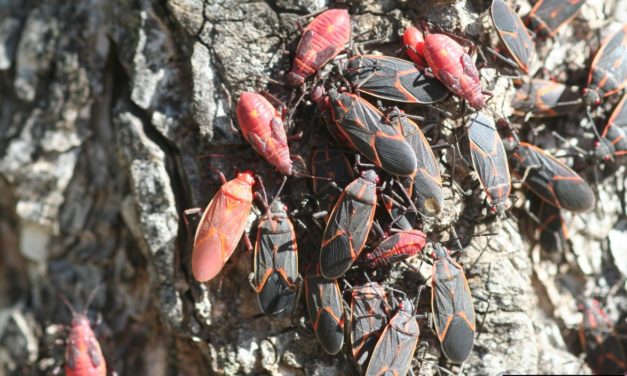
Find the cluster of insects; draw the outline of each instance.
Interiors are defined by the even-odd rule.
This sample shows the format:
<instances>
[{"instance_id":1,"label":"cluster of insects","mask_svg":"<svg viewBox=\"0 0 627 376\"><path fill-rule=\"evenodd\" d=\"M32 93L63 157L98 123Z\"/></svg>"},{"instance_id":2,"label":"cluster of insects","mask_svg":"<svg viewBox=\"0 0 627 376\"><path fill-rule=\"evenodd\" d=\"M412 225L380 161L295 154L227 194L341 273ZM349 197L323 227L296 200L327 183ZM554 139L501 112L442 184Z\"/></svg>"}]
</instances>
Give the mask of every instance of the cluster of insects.
<instances>
[{"instance_id":1,"label":"cluster of insects","mask_svg":"<svg viewBox=\"0 0 627 376\"><path fill-rule=\"evenodd\" d=\"M254 253L254 269L249 279L263 313L275 319L292 316L304 293L311 326L323 350L335 355L345 348L361 374L409 374L422 327L432 327L441 346L441 353L452 363L461 364L470 356L477 328L471 292L462 265L455 260L460 251L436 239L436 234L426 233L424 223L435 220L446 209L446 175L451 179L449 190L459 189L454 181L457 163L475 171L487 202L485 220L501 220L511 209L512 176L528 190L528 212L537 223L541 245L549 250L567 238L560 210L583 213L595 208L595 192L586 180L565 163L534 144L503 117L496 118L488 106L492 93L484 88L473 55L481 49L424 21L406 28L401 38L407 58L361 53L351 47L352 21L346 9L329 9L317 15L303 31L286 84L304 93L320 118L320 132L331 136L336 148L320 147L312 151L310 169L301 157L290 153L288 141L301 135L287 136L286 126L303 100L286 107L270 93L241 92L235 109L240 133L253 149L286 178L273 199L269 199L260 177L247 170L228 181L221 173L222 185L202 214L196 231L191 261L193 276L200 282L212 281L220 273L242 239ZM500 40L503 56L490 49L495 57L523 75L516 79L517 91L512 103L516 119L559 117L584 109L592 119L594 111L621 92L627 82L627 25L602 42L590 66L585 89L581 92L558 82L529 77L536 39L549 38L575 16L585 2L539 0L524 21L504 0L493 0L490 10L493 26ZM625 371L625 353L597 301L582 301L581 341L589 355L588 362L598 372ZM311 179L316 209L307 219L322 229L316 255L299 255L294 216L279 199L288 177ZM625 96L602 127L590 124L595 138L591 151L583 151L585 160L614 164L627 153ZM430 284L422 284L413 291L400 291L373 279L393 263L404 262L410 270L420 271L406 261L413 255L432 265ZM453 130L459 137L455 142L433 146L425 135L424 118L409 113L410 105L421 105L442 116L462 115L463 126ZM79 368L105 369L101 353L90 330L88 336L74 335L68 346L68 375L102 374L81 372ZM247 221L256 202L262 210L253 245L246 232ZM458 115L437 107L452 96L462 99ZM421 293L426 287L431 293L431 311L418 313ZM433 150L449 150L448 175L443 173L441 160ZM76 314L74 327L84 331L84 315ZM460 244L453 235L451 244Z\"/></svg>"}]
</instances>

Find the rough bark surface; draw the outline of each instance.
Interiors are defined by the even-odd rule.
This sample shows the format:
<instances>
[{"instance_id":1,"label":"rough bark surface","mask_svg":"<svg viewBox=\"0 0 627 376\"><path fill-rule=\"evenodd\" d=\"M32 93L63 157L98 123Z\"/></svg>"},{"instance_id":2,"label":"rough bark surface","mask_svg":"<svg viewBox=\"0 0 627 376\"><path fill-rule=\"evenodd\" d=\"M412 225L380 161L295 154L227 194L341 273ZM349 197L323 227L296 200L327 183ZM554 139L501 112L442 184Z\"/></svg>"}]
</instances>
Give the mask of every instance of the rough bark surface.
<instances>
[{"instance_id":1,"label":"rough bark surface","mask_svg":"<svg viewBox=\"0 0 627 376\"><path fill-rule=\"evenodd\" d=\"M285 101L291 92L267 79L283 81L299 37L295 21L302 16L336 4L325 1L277 0L250 2L227 0L0 0L0 357L0 359L0 375L56 374L64 364L62 340L72 317L58 295L63 294L81 310L94 287L101 286L88 310L110 369L121 375L196 375L219 374L328 375L355 373L346 355L328 356L318 346L302 302L293 320L271 320L261 315L255 295L247 283L252 256L239 250L219 278L206 285L195 282L191 274L190 258L193 235L184 223L183 210L206 205L220 184L212 168L222 169L229 178L244 168L264 176L270 192L275 192L281 177L231 130L231 109L241 91L269 89ZM612 173L603 170L596 212L570 217L571 250L562 257L541 256L531 239L519 230L519 209L508 219L489 224L468 222L458 232L497 235L473 238L462 257L475 300L479 328L473 353L461 372L490 376L510 369L524 373L590 373L571 345L580 319L575 302L579 294L603 291L624 282L627 269L624 168ZM480 19L490 1L350 0L338 5L350 8L358 41L382 38L378 50L392 53L400 47L398 32L416 19L425 18L450 31L463 30L472 39L495 47L496 39L488 18ZM543 64L549 69L566 69L584 79L606 17L624 17L625 2L589 1L572 25L543 47L550 51ZM443 234L451 224L484 208L479 187L470 198L449 194L444 215L426 228ZM459 372L459 368L440 359L437 342L426 325L420 325L424 336L413 370L432 375L436 364ZM310 130L291 150L306 157L312 146L321 144L314 130L321 127L313 106L303 106L289 127ZM513 86L489 67L481 71L495 95L489 106L494 113L508 115ZM385 282L415 294L417 278L402 264L394 267ZM310 182L292 179L286 192L292 206L299 206ZM299 233L301 255L317 253L319 235L312 231ZM613 318L621 315L621 294L606 304ZM462 118L444 119L442 131L462 124ZM460 113L457 98L440 107ZM476 187L476 180L463 182L465 188ZM458 176L473 178L462 166ZM523 15L530 5L520 1Z\"/></svg>"}]
</instances>

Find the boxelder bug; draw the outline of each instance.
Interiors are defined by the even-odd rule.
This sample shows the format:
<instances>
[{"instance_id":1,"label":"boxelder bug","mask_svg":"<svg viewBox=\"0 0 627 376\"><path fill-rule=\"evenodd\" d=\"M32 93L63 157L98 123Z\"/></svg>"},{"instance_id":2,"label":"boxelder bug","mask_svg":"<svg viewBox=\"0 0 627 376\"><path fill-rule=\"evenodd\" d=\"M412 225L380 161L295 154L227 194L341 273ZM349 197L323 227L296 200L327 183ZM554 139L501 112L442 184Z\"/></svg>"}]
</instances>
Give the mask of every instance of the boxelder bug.
<instances>
[{"instance_id":1,"label":"boxelder bug","mask_svg":"<svg viewBox=\"0 0 627 376\"><path fill-rule=\"evenodd\" d=\"M239 125L243 136L250 144L256 152L262 156L270 163L276 167L279 172L286 175L293 175L293 164L291 159L287 142L287 138L283 123L283 116L281 111L277 111L273 105L263 96L259 94L250 92L245 92L240 95L237 105L236 111Z\"/></svg>"},{"instance_id":2,"label":"boxelder bug","mask_svg":"<svg viewBox=\"0 0 627 376\"><path fill-rule=\"evenodd\" d=\"M251 283L257 294L261 309L265 314L274 318L283 316L287 313L291 312L296 298L294 288L299 277L298 268L298 250L295 231L286 211L285 205L276 198L268 205L264 196L264 204L266 208L266 212L259 220L257 236L254 251L254 270L251 276Z\"/></svg>"},{"instance_id":3,"label":"boxelder bug","mask_svg":"<svg viewBox=\"0 0 627 376\"><path fill-rule=\"evenodd\" d=\"M429 33L424 36L424 57L434 76L438 78L450 91L464 99L475 109L482 109L485 105L485 95L490 94L482 89L479 73L471 57L458 42L445 34Z\"/></svg>"},{"instance_id":4,"label":"boxelder bug","mask_svg":"<svg viewBox=\"0 0 627 376\"><path fill-rule=\"evenodd\" d=\"M350 40L351 34L351 21L347 10L343 9L330 9L317 16L304 30L297 49L292 69L287 78L290 85L295 86L302 84L307 77L313 74L317 71L340 52Z\"/></svg>"},{"instance_id":5,"label":"boxelder bug","mask_svg":"<svg viewBox=\"0 0 627 376\"><path fill-rule=\"evenodd\" d=\"M491 7L491 17L495 28L501 41L505 46L516 63L525 74L529 74L529 65L534 48L534 44L522 20L504 0L493 0Z\"/></svg>"},{"instance_id":6,"label":"boxelder bug","mask_svg":"<svg viewBox=\"0 0 627 376\"><path fill-rule=\"evenodd\" d=\"M383 215L374 214L378 219L380 225L384 224L386 229L390 230L394 227L403 230L409 230L413 229L416 223L418 215L418 211L407 192L408 189L400 182L391 178L386 185L385 189L379 196L380 203L377 210ZM411 178L404 178L410 181Z\"/></svg>"},{"instance_id":7,"label":"boxelder bug","mask_svg":"<svg viewBox=\"0 0 627 376\"><path fill-rule=\"evenodd\" d=\"M511 182L507 160L507 156L501 138L498 133L493 119L480 111L470 116L470 122L468 134L470 145L470 149L473 165L490 202L492 212L502 214L507 209L508 197L511 190Z\"/></svg>"},{"instance_id":8,"label":"boxelder bug","mask_svg":"<svg viewBox=\"0 0 627 376\"><path fill-rule=\"evenodd\" d=\"M403 34L403 43L407 54L420 70L426 69L428 65L424 58L424 50L425 46L424 35L420 30L415 27L410 25L405 30Z\"/></svg>"},{"instance_id":9,"label":"boxelder bug","mask_svg":"<svg viewBox=\"0 0 627 376\"><path fill-rule=\"evenodd\" d=\"M345 188L336 203L331 213L325 229L322 241L320 255L320 267L322 275L326 278L333 279L341 277L358 257L364 246L372 225L376 207L377 197L377 185L379 178L373 170L367 170Z\"/></svg>"},{"instance_id":10,"label":"boxelder bug","mask_svg":"<svg viewBox=\"0 0 627 376\"><path fill-rule=\"evenodd\" d=\"M312 155L312 162L311 166L313 175L319 177L330 178L332 183L313 178L313 190L317 197L324 201L322 209L327 211L330 205L335 203L340 194L338 188L342 189L351 182L355 178L353 170L345 154L342 151L325 148L315 150ZM332 186L333 182L337 187Z\"/></svg>"},{"instance_id":11,"label":"boxelder bug","mask_svg":"<svg viewBox=\"0 0 627 376\"><path fill-rule=\"evenodd\" d=\"M440 243L434 244L435 258L432 275L432 293L431 298L434 321L436 330L444 354L450 360L457 363L463 363L468 357L473 347L475 328L475 313L472 298L462 266L453 260L446 249Z\"/></svg>"},{"instance_id":12,"label":"boxelder bug","mask_svg":"<svg viewBox=\"0 0 627 376\"><path fill-rule=\"evenodd\" d=\"M534 31L538 36L545 37L551 37L557 34L559 28L573 19L579 11L585 2L585 0L540 0L535 3L533 8L527 17L527 23L530 29Z\"/></svg>"},{"instance_id":13,"label":"boxelder bug","mask_svg":"<svg viewBox=\"0 0 627 376\"><path fill-rule=\"evenodd\" d=\"M602 98L609 96L622 90L627 84L627 24L613 35L603 41L591 65L586 88L584 90L584 100L588 106L599 105Z\"/></svg>"},{"instance_id":14,"label":"boxelder bug","mask_svg":"<svg viewBox=\"0 0 627 376\"><path fill-rule=\"evenodd\" d=\"M426 236L421 230L409 230L395 233L378 244L375 249L368 253L364 257L370 268L374 268L400 261L417 254L422 251L426 243Z\"/></svg>"},{"instance_id":15,"label":"boxelder bug","mask_svg":"<svg viewBox=\"0 0 627 376\"><path fill-rule=\"evenodd\" d=\"M405 140L402 134L395 128L386 122L384 115L375 107L360 97L350 93L339 93L334 89L329 90L329 96L333 119L339 130L350 146L379 167L394 175L403 176L409 176L415 172L417 164L415 155L411 147Z\"/></svg>"},{"instance_id":16,"label":"boxelder bug","mask_svg":"<svg viewBox=\"0 0 627 376\"><path fill-rule=\"evenodd\" d=\"M416 348L420 331L416 318L413 305L409 299L405 299L400 303L396 312L385 327L374 349L365 375L367 376L390 375L406 375L409 371Z\"/></svg>"},{"instance_id":17,"label":"boxelder bug","mask_svg":"<svg viewBox=\"0 0 627 376\"><path fill-rule=\"evenodd\" d=\"M579 309L583 314L583 318L579 332L579 338L583 349L587 354L586 360L595 373L600 374L623 374L627 368L627 362L624 349L621 340L614 332L613 325L605 313L601 308L599 302L595 299L588 299L579 303Z\"/></svg>"},{"instance_id":18,"label":"boxelder bug","mask_svg":"<svg viewBox=\"0 0 627 376\"><path fill-rule=\"evenodd\" d=\"M314 331L324 351L332 355L338 353L341 349L344 343L344 310L340 291L337 280L329 280L321 276L319 270L308 273L305 278L305 288L308 312L313 326Z\"/></svg>"},{"instance_id":19,"label":"boxelder bug","mask_svg":"<svg viewBox=\"0 0 627 376\"><path fill-rule=\"evenodd\" d=\"M390 314L386 300L386 290L375 281L367 285L356 287L352 289L351 310L351 316L350 335L352 354L358 366L362 367L366 366L374 348L386 324Z\"/></svg>"},{"instance_id":20,"label":"boxelder bug","mask_svg":"<svg viewBox=\"0 0 627 376\"><path fill-rule=\"evenodd\" d=\"M534 117L553 117L570 115L576 112L582 104L580 91L578 88L547 80L533 79L529 82L526 82L516 90L516 94L512 102L512 106L516 115L523 116L528 115Z\"/></svg>"},{"instance_id":21,"label":"boxelder bug","mask_svg":"<svg viewBox=\"0 0 627 376\"><path fill-rule=\"evenodd\" d=\"M411 183L411 195L420 213L429 216L433 216L439 213L443 205L444 197L442 186L442 182L437 160L434 155L430 145L417 124L397 111L392 111L389 116L390 122L399 129L415 153L417 164L417 168Z\"/></svg>"},{"instance_id":22,"label":"boxelder bug","mask_svg":"<svg viewBox=\"0 0 627 376\"><path fill-rule=\"evenodd\" d=\"M561 215L560 209L547 203L533 194L529 196L530 206L529 210L536 216L539 222L535 228L539 235L539 242L542 249L546 252L562 252L566 249L569 236L565 223Z\"/></svg>"},{"instance_id":23,"label":"boxelder bug","mask_svg":"<svg viewBox=\"0 0 627 376\"><path fill-rule=\"evenodd\" d=\"M65 355L66 361L65 371L67 376L106 376L106 363L99 343L92 329L86 313L87 308L96 291L93 291L83 312L77 312L71 304L63 296L62 299L72 313L72 320L70 332L67 342L66 353Z\"/></svg>"},{"instance_id":24,"label":"boxelder bug","mask_svg":"<svg viewBox=\"0 0 627 376\"><path fill-rule=\"evenodd\" d=\"M201 282L209 281L219 273L235 249L243 235L249 214L252 208L253 195L252 188L255 182L252 172L248 171L237 174L236 178L227 182L224 176L219 174L223 184L206 208L197 228L192 253L192 271L195 278Z\"/></svg>"},{"instance_id":25,"label":"boxelder bug","mask_svg":"<svg viewBox=\"0 0 627 376\"><path fill-rule=\"evenodd\" d=\"M627 94L621 100L614 110L603 130L601 134L601 139L596 148L595 153L600 159L610 159L614 156L622 156L627 155L627 138L624 136L627 129Z\"/></svg>"},{"instance_id":26,"label":"boxelder bug","mask_svg":"<svg viewBox=\"0 0 627 376\"><path fill-rule=\"evenodd\" d=\"M515 163L514 170L518 178L522 177L525 185L543 200L554 206L576 212L586 212L592 210L595 204L595 196L590 186L576 173L567 166L543 150L531 144L521 142L519 146L511 155L511 160Z\"/></svg>"},{"instance_id":27,"label":"boxelder bug","mask_svg":"<svg viewBox=\"0 0 627 376\"><path fill-rule=\"evenodd\" d=\"M348 62L345 76L358 91L386 100L408 103L433 104L448 98L449 92L438 80L427 77L410 62L393 57L376 55L361 55L351 58Z\"/></svg>"}]
</instances>

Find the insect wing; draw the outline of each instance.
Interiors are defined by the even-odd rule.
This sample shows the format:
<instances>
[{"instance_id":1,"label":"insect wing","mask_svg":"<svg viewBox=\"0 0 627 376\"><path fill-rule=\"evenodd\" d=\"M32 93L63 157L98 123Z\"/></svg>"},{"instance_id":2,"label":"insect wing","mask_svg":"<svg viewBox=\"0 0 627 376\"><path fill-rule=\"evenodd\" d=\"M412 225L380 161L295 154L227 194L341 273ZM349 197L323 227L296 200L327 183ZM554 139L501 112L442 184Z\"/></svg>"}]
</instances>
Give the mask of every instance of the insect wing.
<instances>
[{"instance_id":1,"label":"insect wing","mask_svg":"<svg viewBox=\"0 0 627 376\"><path fill-rule=\"evenodd\" d=\"M372 283L372 285L361 286L355 288L352 293L351 310L352 314L350 338L353 357L359 366L366 366L374 348L386 324L389 313L384 299L386 299L386 292L381 286L376 283Z\"/></svg>"},{"instance_id":2,"label":"insect wing","mask_svg":"<svg viewBox=\"0 0 627 376\"><path fill-rule=\"evenodd\" d=\"M604 146L613 154L618 156L627 155L627 139L625 136L625 131L627 128L627 106L625 105L627 102L627 95L625 95L614 110L601 135L603 139Z\"/></svg>"},{"instance_id":3,"label":"insect wing","mask_svg":"<svg viewBox=\"0 0 627 376\"><path fill-rule=\"evenodd\" d=\"M611 95L621 90L627 83L627 24L623 28L610 37L603 42L592 63L590 73L588 79L588 87L596 87L601 92L603 97Z\"/></svg>"},{"instance_id":4,"label":"insect wing","mask_svg":"<svg viewBox=\"0 0 627 376\"><path fill-rule=\"evenodd\" d=\"M581 91L578 87L568 86L556 82L538 79L534 79L528 83L524 83L517 91L512 103L516 115L523 116L529 113L534 117L548 117L565 116L574 113L582 106Z\"/></svg>"},{"instance_id":5,"label":"insect wing","mask_svg":"<svg viewBox=\"0 0 627 376\"><path fill-rule=\"evenodd\" d=\"M491 14L494 25L501 40L508 50L520 68L525 74L529 72L529 66L534 45L529 35L525 26L520 18L512 9L509 5L502 0L493 0L491 8Z\"/></svg>"},{"instance_id":6,"label":"insect wing","mask_svg":"<svg viewBox=\"0 0 627 376\"><path fill-rule=\"evenodd\" d=\"M499 207L503 205L507 199L511 190L511 179L509 173L509 168L504 147L493 120L489 117L480 112L471 115L469 132L470 148L473 165L489 198L494 206Z\"/></svg>"},{"instance_id":7,"label":"insect wing","mask_svg":"<svg viewBox=\"0 0 627 376\"><path fill-rule=\"evenodd\" d=\"M539 0L534 6L529 15L529 23L530 29L543 36L554 36L560 27L574 18L585 2L585 0Z\"/></svg>"},{"instance_id":8,"label":"insect wing","mask_svg":"<svg viewBox=\"0 0 627 376\"><path fill-rule=\"evenodd\" d=\"M330 354L337 354L341 349L344 342L344 332L343 309L339 287L336 280L328 280L319 275L312 274L305 278L305 286L308 311L317 337L324 351Z\"/></svg>"},{"instance_id":9,"label":"insect wing","mask_svg":"<svg viewBox=\"0 0 627 376\"><path fill-rule=\"evenodd\" d=\"M392 101L408 103L433 104L446 99L450 93L438 80L426 77L412 62L387 56L371 55L362 55L354 57L349 60L347 77L350 82L358 87L359 91L373 96Z\"/></svg>"}]
</instances>

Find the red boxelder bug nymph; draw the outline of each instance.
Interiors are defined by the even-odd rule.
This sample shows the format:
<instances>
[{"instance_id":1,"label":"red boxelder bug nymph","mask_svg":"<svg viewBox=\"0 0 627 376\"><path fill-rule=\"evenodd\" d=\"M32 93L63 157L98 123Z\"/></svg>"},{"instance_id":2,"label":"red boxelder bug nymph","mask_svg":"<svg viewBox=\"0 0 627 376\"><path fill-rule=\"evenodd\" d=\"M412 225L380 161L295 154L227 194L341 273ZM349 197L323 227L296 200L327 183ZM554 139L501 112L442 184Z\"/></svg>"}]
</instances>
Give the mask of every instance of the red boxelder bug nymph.
<instances>
[{"instance_id":1,"label":"red boxelder bug nymph","mask_svg":"<svg viewBox=\"0 0 627 376\"><path fill-rule=\"evenodd\" d=\"M409 230L395 233L378 244L375 249L368 253L364 257L370 268L374 268L400 261L417 254L422 251L426 243L426 236L421 230Z\"/></svg>"},{"instance_id":2,"label":"red boxelder bug nymph","mask_svg":"<svg viewBox=\"0 0 627 376\"><path fill-rule=\"evenodd\" d=\"M384 115L375 107L360 97L349 93L339 93L334 89L329 90L329 96L333 119L339 130L350 146L376 165L393 175L402 176L409 176L415 172L417 164L415 154L400 132L386 121Z\"/></svg>"},{"instance_id":3,"label":"red boxelder bug nymph","mask_svg":"<svg viewBox=\"0 0 627 376\"><path fill-rule=\"evenodd\" d=\"M350 335L352 354L355 361L359 367L364 367L367 365L373 350L386 324L390 314L386 300L387 296L386 290L376 282L373 282L364 286L359 286L352 289Z\"/></svg>"},{"instance_id":4,"label":"red boxelder bug nymph","mask_svg":"<svg viewBox=\"0 0 627 376\"><path fill-rule=\"evenodd\" d=\"M288 82L291 86L297 86L303 83L305 79L316 72L339 53L350 40L351 34L351 21L347 10L343 9L330 9L317 16L304 30L297 49L292 69L287 78Z\"/></svg>"},{"instance_id":5,"label":"red boxelder bug nymph","mask_svg":"<svg viewBox=\"0 0 627 376\"><path fill-rule=\"evenodd\" d=\"M536 216L540 223L535 226L535 230L539 233L539 242L542 249L546 252L562 252L566 249L569 236L566 225L561 215L560 209L545 202L533 194L529 196L530 206L529 210Z\"/></svg>"},{"instance_id":6,"label":"red boxelder bug nymph","mask_svg":"<svg viewBox=\"0 0 627 376\"><path fill-rule=\"evenodd\" d=\"M573 19L577 14L585 2L585 0L540 0L535 3L533 8L527 17L527 23L530 29L534 31L538 36L545 37L551 37L557 34L559 28Z\"/></svg>"},{"instance_id":7,"label":"red boxelder bug nymph","mask_svg":"<svg viewBox=\"0 0 627 376\"><path fill-rule=\"evenodd\" d=\"M603 130L601 134L601 139L597 146L595 153L600 159L611 159L613 156L617 157L627 155L627 138L624 136L627 129L627 94L621 100L614 110Z\"/></svg>"},{"instance_id":8,"label":"red boxelder bug nymph","mask_svg":"<svg viewBox=\"0 0 627 376\"><path fill-rule=\"evenodd\" d=\"M492 211L502 213L507 209L508 197L511 190L511 181L507 159L503 143L492 118L480 112L478 112L470 116L470 122L468 134L470 145L470 149L473 165L490 202Z\"/></svg>"},{"instance_id":9,"label":"red boxelder bug nymph","mask_svg":"<svg viewBox=\"0 0 627 376\"><path fill-rule=\"evenodd\" d=\"M256 241L254 249L254 270L252 276L252 283L257 295L261 309L265 314L274 318L282 317L291 312L296 298L294 288L299 277L298 268L298 250L295 231L286 211L286 207L282 202L275 198L259 221Z\"/></svg>"},{"instance_id":10,"label":"red boxelder bug nymph","mask_svg":"<svg viewBox=\"0 0 627 376\"><path fill-rule=\"evenodd\" d=\"M342 189L356 178L355 177L353 170L345 154L342 151L326 148L315 150L312 155L312 161L311 166L313 175L317 177L331 178L331 182L324 181L319 179L312 179L313 190L317 197L324 201L321 210L330 210L330 206L335 203L341 192L337 189ZM332 183L336 186L335 188Z\"/></svg>"},{"instance_id":11,"label":"red boxelder bug nymph","mask_svg":"<svg viewBox=\"0 0 627 376\"><path fill-rule=\"evenodd\" d=\"M377 197L377 185L379 178L373 170L367 170L345 188L335 205L327 223L322 240L319 263L322 275L326 278L333 279L341 277L350 267L363 249L372 225L376 207Z\"/></svg>"},{"instance_id":12,"label":"red boxelder bug nymph","mask_svg":"<svg viewBox=\"0 0 627 376\"><path fill-rule=\"evenodd\" d=\"M283 115L263 96L259 94L250 92L245 92L240 95L236 110L239 126L243 136L255 150L259 154L264 157L267 161L276 167L279 172L286 175L293 175L293 165L288 147L287 138L283 123Z\"/></svg>"},{"instance_id":13,"label":"red boxelder bug nymph","mask_svg":"<svg viewBox=\"0 0 627 376\"><path fill-rule=\"evenodd\" d=\"M253 194L252 189L255 181L252 172L248 171L237 174L236 178L227 182L223 175L221 175L222 185L205 210L197 228L192 253L192 271L195 278L201 282L209 281L219 273L235 249L243 235L249 214L252 208Z\"/></svg>"},{"instance_id":14,"label":"red boxelder bug nymph","mask_svg":"<svg viewBox=\"0 0 627 376\"><path fill-rule=\"evenodd\" d=\"M307 274L305 278L305 286L307 305L308 310L315 334L324 351L330 354L335 354L340 351L344 343L344 309L340 292L337 280L329 280L321 276L319 270Z\"/></svg>"},{"instance_id":15,"label":"red boxelder bug nymph","mask_svg":"<svg viewBox=\"0 0 627 376\"><path fill-rule=\"evenodd\" d=\"M598 301L594 299L588 299L579 303L579 309L583 314L583 318L579 332L579 338L583 349L587 354L586 360L595 373L600 374L623 374L627 366L627 362L624 349L621 340L614 332L613 325L603 310L602 310Z\"/></svg>"},{"instance_id":16,"label":"red boxelder bug nymph","mask_svg":"<svg viewBox=\"0 0 627 376\"><path fill-rule=\"evenodd\" d=\"M399 129L415 153L417 164L417 168L411 183L411 195L413 200L417 207L419 212L427 216L434 216L440 212L443 205L444 197L442 186L442 181L437 160L427 140L417 124L397 111L393 111L389 116L391 124Z\"/></svg>"},{"instance_id":17,"label":"red boxelder bug nymph","mask_svg":"<svg viewBox=\"0 0 627 376\"><path fill-rule=\"evenodd\" d=\"M400 304L396 312L385 327L374 349L365 375L368 376L391 375L397 375L401 376L406 375L409 371L419 338L419 327L415 314L413 305L409 299L405 299Z\"/></svg>"},{"instance_id":18,"label":"red boxelder bug nymph","mask_svg":"<svg viewBox=\"0 0 627 376\"><path fill-rule=\"evenodd\" d=\"M584 91L584 100L588 106L597 105L601 103L601 99L616 93L623 89L627 84L627 24L617 32L603 41L591 65L587 83L587 87Z\"/></svg>"},{"instance_id":19,"label":"red boxelder bug nymph","mask_svg":"<svg viewBox=\"0 0 627 376\"><path fill-rule=\"evenodd\" d=\"M531 144L521 142L519 146L511 155L512 161L516 164L514 171L519 178L523 178L525 186L549 204L575 212L586 212L592 210L595 204L595 196L590 186L576 173L567 166L543 150Z\"/></svg>"},{"instance_id":20,"label":"red boxelder bug nymph","mask_svg":"<svg viewBox=\"0 0 627 376\"><path fill-rule=\"evenodd\" d=\"M405 30L403 34L403 43L407 54L410 58L420 70L426 69L428 65L424 58L424 49L425 47L424 34L419 30L415 27L410 25Z\"/></svg>"},{"instance_id":21,"label":"red boxelder bug nymph","mask_svg":"<svg viewBox=\"0 0 627 376\"><path fill-rule=\"evenodd\" d=\"M106 363L99 343L92 329L88 318L86 314L86 309L82 312L77 312L69 302L64 298L63 300L70 310L72 314L72 320L70 332L68 337L65 356L66 360L65 372L67 376L105 376L107 372L106 369Z\"/></svg>"},{"instance_id":22,"label":"red boxelder bug nymph","mask_svg":"<svg viewBox=\"0 0 627 376\"><path fill-rule=\"evenodd\" d=\"M512 102L512 106L516 115L523 116L529 115L533 117L551 117L564 116L576 113L582 104L580 91L577 87L569 86L549 80L533 79L529 82L526 82L519 87Z\"/></svg>"},{"instance_id":23,"label":"red boxelder bug nymph","mask_svg":"<svg viewBox=\"0 0 627 376\"><path fill-rule=\"evenodd\" d=\"M534 48L534 44L522 20L504 0L493 0L491 7L491 17L495 28L501 41L505 46L522 72L528 75L531 58Z\"/></svg>"},{"instance_id":24,"label":"red boxelder bug nymph","mask_svg":"<svg viewBox=\"0 0 627 376\"><path fill-rule=\"evenodd\" d=\"M473 346L475 329L475 312L469 287L462 266L453 260L446 249L440 243L434 244L435 258L432 275L432 294L431 298L434 322L444 355L453 362L462 363L468 358Z\"/></svg>"},{"instance_id":25,"label":"red boxelder bug nymph","mask_svg":"<svg viewBox=\"0 0 627 376\"><path fill-rule=\"evenodd\" d=\"M348 61L345 76L358 91L383 99L398 102L409 103L432 104L446 99L450 92L436 79L426 77L424 73L417 69L413 63L393 57L377 55L360 55L352 58Z\"/></svg>"}]
</instances>

